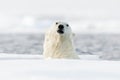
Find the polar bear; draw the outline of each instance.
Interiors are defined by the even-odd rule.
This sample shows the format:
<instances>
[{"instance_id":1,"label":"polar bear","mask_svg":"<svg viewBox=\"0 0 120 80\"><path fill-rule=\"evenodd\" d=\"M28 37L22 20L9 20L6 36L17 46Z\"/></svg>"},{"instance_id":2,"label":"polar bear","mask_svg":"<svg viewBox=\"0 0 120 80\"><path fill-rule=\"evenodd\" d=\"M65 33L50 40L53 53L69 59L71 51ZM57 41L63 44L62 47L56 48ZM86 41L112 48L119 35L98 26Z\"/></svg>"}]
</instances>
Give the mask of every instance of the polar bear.
<instances>
[{"instance_id":1,"label":"polar bear","mask_svg":"<svg viewBox=\"0 0 120 80\"><path fill-rule=\"evenodd\" d=\"M50 58L55 59L79 59L78 55L75 53L75 50L73 46L73 39L72 41L73 34L71 28L67 23L63 22L57 22L55 23L54 23L50 29L49 29L45 35L44 48L44 50L43 55L45 59L50 59L48 58L52 59Z\"/></svg>"}]
</instances>

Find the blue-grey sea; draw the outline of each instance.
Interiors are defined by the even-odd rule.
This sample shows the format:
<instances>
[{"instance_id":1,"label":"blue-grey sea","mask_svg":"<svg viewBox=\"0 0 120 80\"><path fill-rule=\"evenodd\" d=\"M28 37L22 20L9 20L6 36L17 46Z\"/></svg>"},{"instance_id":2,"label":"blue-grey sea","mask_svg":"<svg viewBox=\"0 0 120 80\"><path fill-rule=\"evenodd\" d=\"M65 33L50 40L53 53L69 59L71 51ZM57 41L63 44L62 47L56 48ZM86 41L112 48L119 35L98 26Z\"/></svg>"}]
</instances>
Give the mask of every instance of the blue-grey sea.
<instances>
[{"instance_id":1,"label":"blue-grey sea","mask_svg":"<svg viewBox=\"0 0 120 80\"><path fill-rule=\"evenodd\" d=\"M76 34L74 38L75 49L76 49L77 54L88 55L100 55L100 58L105 59L120 59L120 34ZM13 33L15 34L0 34L0 53L17 54L39 54L41 55L43 51L44 34L39 34L41 33L37 34L38 33L32 34L33 33L29 34L17 34Z\"/></svg>"}]
</instances>

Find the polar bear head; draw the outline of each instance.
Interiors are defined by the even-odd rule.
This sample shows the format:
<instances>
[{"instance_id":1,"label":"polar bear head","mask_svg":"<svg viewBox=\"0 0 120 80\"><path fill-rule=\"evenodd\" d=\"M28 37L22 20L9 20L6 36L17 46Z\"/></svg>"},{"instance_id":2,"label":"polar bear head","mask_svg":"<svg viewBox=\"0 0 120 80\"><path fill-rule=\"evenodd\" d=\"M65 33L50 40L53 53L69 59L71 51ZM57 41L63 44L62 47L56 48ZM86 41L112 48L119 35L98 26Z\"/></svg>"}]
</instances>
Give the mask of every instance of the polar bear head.
<instances>
[{"instance_id":1,"label":"polar bear head","mask_svg":"<svg viewBox=\"0 0 120 80\"><path fill-rule=\"evenodd\" d=\"M68 23L62 22L57 22L52 25L52 30L51 28L52 32L53 32L61 36L67 35L71 35L72 31L71 28Z\"/></svg>"}]
</instances>

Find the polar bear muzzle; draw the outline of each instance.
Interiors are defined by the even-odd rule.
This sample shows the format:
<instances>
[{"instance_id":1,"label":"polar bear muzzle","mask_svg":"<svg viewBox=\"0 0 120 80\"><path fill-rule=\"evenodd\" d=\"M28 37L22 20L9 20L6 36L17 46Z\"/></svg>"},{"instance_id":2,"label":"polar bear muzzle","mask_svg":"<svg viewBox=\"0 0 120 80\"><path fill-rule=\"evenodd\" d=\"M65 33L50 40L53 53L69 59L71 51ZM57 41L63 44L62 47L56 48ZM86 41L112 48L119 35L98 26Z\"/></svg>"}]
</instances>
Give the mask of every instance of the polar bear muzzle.
<instances>
[{"instance_id":1,"label":"polar bear muzzle","mask_svg":"<svg viewBox=\"0 0 120 80\"><path fill-rule=\"evenodd\" d=\"M64 32L64 26L60 24L58 27L57 33L58 32L59 34L63 34Z\"/></svg>"}]
</instances>

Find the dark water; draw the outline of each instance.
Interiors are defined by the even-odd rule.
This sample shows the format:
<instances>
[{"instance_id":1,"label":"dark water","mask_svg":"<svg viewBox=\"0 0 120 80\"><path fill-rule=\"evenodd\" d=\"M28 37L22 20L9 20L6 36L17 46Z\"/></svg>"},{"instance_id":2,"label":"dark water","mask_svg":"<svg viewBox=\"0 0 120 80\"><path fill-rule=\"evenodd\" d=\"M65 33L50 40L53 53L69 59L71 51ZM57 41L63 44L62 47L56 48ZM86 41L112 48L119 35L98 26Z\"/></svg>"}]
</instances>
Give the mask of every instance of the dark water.
<instances>
[{"instance_id":1,"label":"dark water","mask_svg":"<svg viewBox=\"0 0 120 80\"><path fill-rule=\"evenodd\" d=\"M120 35L118 34L96 34L92 35L88 34L77 34L74 38L75 45L77 53L80 54L87 54L94 55L92 54L100 55L101 58L106 59L120 59ZM42 54L43 50L44 35L42 34L0 34L0 53L18 54Z\"/></svg>"},{"instance_id":2,"label":"dark water","mask_svg":"<svg viewBox=\"0 0 120 80\"><path fill-rule=\"evenodd\" d=\"M0 34L0 39L1 37L0 42L0 53L5 53L20 54L42 54L43 50L42 45L43 47L43 43L44 37L42 34Z\"/></svg>"}]
</instances>

